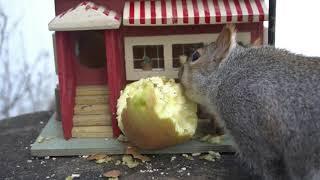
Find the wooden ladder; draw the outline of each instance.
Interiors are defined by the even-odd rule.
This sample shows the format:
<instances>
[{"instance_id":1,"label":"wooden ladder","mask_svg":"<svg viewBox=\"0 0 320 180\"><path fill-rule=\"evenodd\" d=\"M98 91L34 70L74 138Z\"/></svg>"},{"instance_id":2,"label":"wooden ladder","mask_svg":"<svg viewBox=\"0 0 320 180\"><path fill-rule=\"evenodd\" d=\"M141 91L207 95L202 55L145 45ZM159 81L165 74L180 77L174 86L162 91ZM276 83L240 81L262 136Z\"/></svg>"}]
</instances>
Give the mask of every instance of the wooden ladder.
<instances>
[{"instance_id":1,"label":"wooden ladder","mask_svg":"<svg viewBox=\"0 0 320 180\"><path fill-rule=\"evenodd\" d=\"M103 85L104 86L98 86L78 86L76 89L75 105L74 110L73 122L72 137L80 138L95 137L113 137L113 132L111 124L111 115L109 109L108 98L109 92L107 86Z\"/></svg>"}]
</instances>

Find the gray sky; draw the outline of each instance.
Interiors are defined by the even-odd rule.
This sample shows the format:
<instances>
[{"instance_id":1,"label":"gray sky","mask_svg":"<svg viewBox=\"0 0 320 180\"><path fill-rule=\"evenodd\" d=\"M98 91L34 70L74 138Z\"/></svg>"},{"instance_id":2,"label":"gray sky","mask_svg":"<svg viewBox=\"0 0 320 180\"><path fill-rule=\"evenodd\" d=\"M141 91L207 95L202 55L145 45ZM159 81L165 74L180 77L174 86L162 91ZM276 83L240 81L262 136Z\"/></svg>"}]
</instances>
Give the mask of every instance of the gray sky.
<instances>
[{"instance_id":1,"label":"gray sky","mask_svg":"<svg viewBox=\"0 0 320 180\"><path fill-rule=\"evenodd\" d=\"M276 36L276 46L278 47L285 48L297 53L300 53L311 56L320 56L320 33L320 9L319 11L320 4L320 0L307 0L303 1L299 0L277 0L277 13Z\"/></svg>"}]
</instances>

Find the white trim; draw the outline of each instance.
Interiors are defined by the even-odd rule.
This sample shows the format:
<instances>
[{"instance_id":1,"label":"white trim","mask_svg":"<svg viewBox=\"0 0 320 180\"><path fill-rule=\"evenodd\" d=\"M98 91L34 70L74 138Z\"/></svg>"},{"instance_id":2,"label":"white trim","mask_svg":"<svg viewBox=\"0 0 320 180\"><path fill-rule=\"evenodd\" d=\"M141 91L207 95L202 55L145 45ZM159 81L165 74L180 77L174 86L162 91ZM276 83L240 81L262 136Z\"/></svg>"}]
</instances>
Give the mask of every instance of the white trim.
<instances>
[{"instance_id":1,"label":"white trim","mask_svg":"<svg viewBox=\"0 0 320 180\"><path fill-rule=\"evenodd\" d=\"M87 2L87 4L83 4L84 2L75 7L68 10L56 16L48 25L49 31L67 31L86 30L90 30L113 29L119 29L121 23L121 19L115 11L110 10L103 6L99 6L91 2ZM103 12L109 10L108 15Z\"/></svg>"},{"instance_id":2,"label":"white trim","mask_svg":"<svg viewBox=\"0 0 320 180\"><path fill-rule=\"evenodd\" d=\"M173 68L172 61L172 45L175 44L203 43L207 44L214 41L218 37L218 33L211 34L193 34L179 35L157 36L130 37L124 37L125 53L126 80L138 80L142 78L153 76L166 76L170 78L178 78L178 68ZM158 70L146 71L134 69L133 62L133 48L131 48L136 45L163 45L164 55L164 70ZM251 41L251 32L238 32L237 35L237 40L249 44Z\"/></svg>"}]
</instances>

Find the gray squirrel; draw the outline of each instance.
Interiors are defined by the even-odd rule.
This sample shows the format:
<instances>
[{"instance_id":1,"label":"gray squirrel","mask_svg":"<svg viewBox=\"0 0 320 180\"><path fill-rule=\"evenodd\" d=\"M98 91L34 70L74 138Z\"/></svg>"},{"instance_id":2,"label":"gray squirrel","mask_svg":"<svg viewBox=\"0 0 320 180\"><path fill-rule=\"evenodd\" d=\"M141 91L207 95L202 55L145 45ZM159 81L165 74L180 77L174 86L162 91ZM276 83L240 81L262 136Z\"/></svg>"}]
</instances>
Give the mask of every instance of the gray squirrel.
<instances>
[{"instance_id":1,"label":"gray squirrel","mask_svg":"<svg viewBox=\"0 0 320 180\"><path fill-rule=\"evenodd\" d=\"M234 25L227 25L223 29L216 41L194 52L182 66L179 72L179 78L188 98L206 108L234 139L237 152L241 160L251 167L254 173L267 180L320 180L320 58L297 55L282 49L267 46L255 47L245 47L236 43L236 31Z\"/></svg>"}]
</instances>

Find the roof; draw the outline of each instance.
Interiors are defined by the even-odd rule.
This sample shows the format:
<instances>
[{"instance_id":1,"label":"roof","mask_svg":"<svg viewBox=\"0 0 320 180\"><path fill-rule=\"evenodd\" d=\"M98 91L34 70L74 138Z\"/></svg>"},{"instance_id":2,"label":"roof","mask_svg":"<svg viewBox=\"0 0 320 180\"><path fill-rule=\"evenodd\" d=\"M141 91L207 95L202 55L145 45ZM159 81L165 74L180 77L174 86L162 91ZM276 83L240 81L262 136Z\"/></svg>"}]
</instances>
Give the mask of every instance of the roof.
<instances>
[{"instance_id":1,"label":"roof","mask_svg":"<svg viewBox=\"0 0 320 180\"><path fill-rule=\"evenodd\" d=\"M138 1L126 1L123 14L123 24L127 26L157 26L180 25L211 24L232 23L255 22L265 21L268 20L268 11L263 0L149 0L142 0Z\"/></svg>"},{"instance_id":2,"label":"roof","mask_svg":"<svg viewBox=\"0 0 320 180\"><path fill-rule=\"evenodd\" d=\"M111 29L118 29L121 23L121 17L114 11L107 8L103 6L97 5L94 3L85 1L74 7L60 14L53 19L49 24L49 30L56 31L64 31L85 30Z\"/></svg>"}]
</instances>

